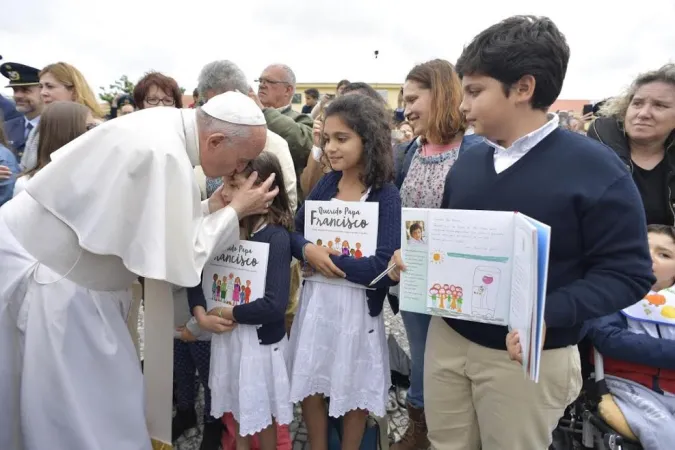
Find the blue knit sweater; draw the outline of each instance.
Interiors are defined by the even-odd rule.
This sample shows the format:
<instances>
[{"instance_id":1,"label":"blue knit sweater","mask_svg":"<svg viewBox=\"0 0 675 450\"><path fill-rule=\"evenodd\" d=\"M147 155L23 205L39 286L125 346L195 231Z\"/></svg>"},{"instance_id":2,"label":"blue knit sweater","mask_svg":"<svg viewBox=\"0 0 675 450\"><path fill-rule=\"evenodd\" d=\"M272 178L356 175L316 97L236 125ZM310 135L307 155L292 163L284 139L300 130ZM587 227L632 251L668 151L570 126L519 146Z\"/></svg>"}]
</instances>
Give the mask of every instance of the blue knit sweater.
<instances>
[{"instance_id":1,"label":"blue knit sweater","mask_svg":"<svg viewBox=\"0 0 675 450\"><path fill-rule=\"evenodd\" d=\"M369 257L357 259L350 256L331 256L334 264L344 272L347 280L360 285L368 286L373 279L386 269L394 251L400 247L401 219L401 202L398 190L392 183L387 183L380 189L372 189L366 201L379 203L378 229L377 247L375 255ZM309 195L306 200L328 201L334 198L338 192L338 184L342 176L342 172L330 172L321 178ZM375 285L375 289L367 291L369 314L374 317L378 316L381 312L388 287L394 284L389 277L385 277ZM303 259L302 250L305 245L311 243L304 238L305 209L303 204L296 214L295 223L296 232L291 234L291 250L294 257L299 260ZM397 305L392 305L395 310Z\"/></svg>"},{"instance_id":2,"label":"blue knit sweater","mask_svg":"<svg viewBox=\"0 0 675 450\"><path fill-rule=\"evenodd\" d=\"M645 215L639 193L628 170L611 149L584 136L557 128L509 168L498 174L494 166L494 149L485 143L474 146L459 157L447 176L442 208L474 210L518 211L549 225L551 229L550 257L544 318L547 326L545 348L557 348L577 344L584 321L616 312L634 303L636 298L643 298L653 284L652 265L647 243ZM505 349L506 327L449 319L445 320L450 326L469 340L487 347Z\"/></svg>"}]
</instances>

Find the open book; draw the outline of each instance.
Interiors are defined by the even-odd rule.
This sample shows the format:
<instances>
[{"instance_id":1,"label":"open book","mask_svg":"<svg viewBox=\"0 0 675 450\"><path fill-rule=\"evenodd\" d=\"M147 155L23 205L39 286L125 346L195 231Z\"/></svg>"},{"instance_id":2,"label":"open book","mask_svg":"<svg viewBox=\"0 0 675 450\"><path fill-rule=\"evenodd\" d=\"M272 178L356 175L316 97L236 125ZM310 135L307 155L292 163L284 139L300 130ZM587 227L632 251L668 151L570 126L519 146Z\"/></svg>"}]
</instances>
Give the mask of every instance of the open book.
<instances>
[{"instance_id":1,"label":"open book","mask_svg":"<svg viewBox=\"0 0 675 450\"><path fill-rule=\"evenodd\" d=\"M348 257L359 258L373 256L377 248L379 204L374 202L348 202L337 200L330 201L306 201L304 205L305 213L304 235L306 239L314 244L335 250ZM332 284L363 288L367 287L339 278L327 278L317 273L306 279Z\"/></svg>"},{"instance_id":2,"label":"open book","mask_svg":"<svg viewBox=\"0 0 675 450\"><path fill-rule=\"evenodd\" d=\"M470 321L506 326L519 332L523 351L523 367L529 379L538 380L542 341L550 236L550 227L522 214L508 212L425 209L402 208L402 254L407 270L401 274L400 293L400 308L404 310Z\"/></svg>"},{"instance_id":3,"label":"open book","mask_svg":"<svg viewBox=\"0 0 675 450\"><path fill-rule=\"evenodd\" d=\"M243 240L230 246L223 252L216 252L207 263L204 268L202 286L207 303L207 311L220 306L227 305L234 306L249 303L263 297L265 292L266 276L269 251L269 244L265 243Z\"/></svg>"}]
</instances>

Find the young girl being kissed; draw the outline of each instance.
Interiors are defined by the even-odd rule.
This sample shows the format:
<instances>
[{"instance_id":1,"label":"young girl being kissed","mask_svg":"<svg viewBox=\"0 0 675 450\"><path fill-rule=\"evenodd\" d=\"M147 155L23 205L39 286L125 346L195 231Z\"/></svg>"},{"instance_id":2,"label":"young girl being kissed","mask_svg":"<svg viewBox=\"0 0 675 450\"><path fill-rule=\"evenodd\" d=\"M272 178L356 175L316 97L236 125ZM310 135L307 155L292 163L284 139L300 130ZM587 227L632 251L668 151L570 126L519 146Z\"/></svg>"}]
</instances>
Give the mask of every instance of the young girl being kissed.
<instances>
[{"instance_id":1,"label":"young girl being kissed","mask_svg":"<svg viewBox=\"0 0 675 450\"><path fill-rule=\"evenodd\" d=\"M217 307L206 313L206 295L211 295L213 279L202 279L202 285L189 290L188 295L191 309L201 328L214 333L212 339L209 384L211 391L211 415L215 417L231 412L236 422L237 450L250 449L250 436L258 434L261 450L276 450L276 424L289 424L293 418L293 405L289 399L290 385L286 362L287 341L285 325L285 313L289 299L290 269L291 256L289 232L292 228L293 219L278 158L270 153L264 152L251 162L244 172L223 179L223 197L225 201L245 183L252 172L257 172L260 183L274 173L275 179L272 189L277 185L279 192L269 207L268 214L248 217L241 221L241 239L269 243L269 250L264 297L230 306ZM232 321L237 325L230 332L221 323L224 318L226 324Z\"/></svg>"},{"instance_id":2,"label":"young girl being kissed","mask_svg":"<svg viewBox=\"0 0 675 450\"><path fill-rule=\"evenodd\" d=\"M312 450L327 450L327 418L325 397L329 399L328 414L333 417L344 417L343 450L358 450L364 431L368 412L384 417L390 382L389 364L382 312L383 304L391 280L385 277L372 290L312 281L311 275L303 284L299 308L291 333L289 363L291 378L291 402L302 401L303 417L306 423ZM327 247L317 246L304 238L305 207L301 207L295 218L296 232L291 234L292 255L306 264L305 276L315 271L327 277L341 277L365 287L385 269L392 254L400 245L401 204L398 190L391 182L393 175L393 161L389 125L382 106L363 96L347 95L335 100L326 110L322 136L324 161L332 170L319 181L306 200L345 202L379 202L378 235L375 256L357 258Z\"/></svg>"}]
</instances>

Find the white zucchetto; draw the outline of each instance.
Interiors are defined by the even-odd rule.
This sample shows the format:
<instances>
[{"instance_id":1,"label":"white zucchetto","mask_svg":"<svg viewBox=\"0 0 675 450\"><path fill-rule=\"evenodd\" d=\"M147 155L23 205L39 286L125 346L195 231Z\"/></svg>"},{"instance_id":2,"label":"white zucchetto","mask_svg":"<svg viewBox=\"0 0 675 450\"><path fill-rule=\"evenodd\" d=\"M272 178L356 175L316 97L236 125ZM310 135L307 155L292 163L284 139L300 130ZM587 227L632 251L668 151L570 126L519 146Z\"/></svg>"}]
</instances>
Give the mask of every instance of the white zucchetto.
<instances>
[{"instance_id":1,"label":"white zucchetto","mask_svg":"<svg viewBox=\"0 0 675 450\"><path fill-rule=\"evenodd\" d=\"M207 103L201 107L202 111L214 118L223 121L233 124L253 126L266 125L266 121L263 113L256 103L249 97L241 93L234 91L229 91L212 97Z\"/></svg>"}]
</instances>

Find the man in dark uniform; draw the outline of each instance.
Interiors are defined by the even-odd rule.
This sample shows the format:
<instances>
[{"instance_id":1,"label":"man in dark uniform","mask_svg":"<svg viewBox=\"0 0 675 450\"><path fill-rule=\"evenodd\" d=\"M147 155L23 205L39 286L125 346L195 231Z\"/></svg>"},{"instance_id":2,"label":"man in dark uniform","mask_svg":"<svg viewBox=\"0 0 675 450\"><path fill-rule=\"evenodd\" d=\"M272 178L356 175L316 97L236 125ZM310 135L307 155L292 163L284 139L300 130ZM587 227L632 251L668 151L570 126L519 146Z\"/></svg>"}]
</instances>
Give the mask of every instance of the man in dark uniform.
<instances>
[{"instance_id":1,"label":"man in dark uniform","mask_svg":"<svg viewBox=\"0 0 675 450\"><path fill-rule=\"evenodd\" d=\"M39 70L22 64L8 62L0 65L0 73L10 80L7 86L13 89L13 96L16 106L16 110L23 115L5 121L4 128L9 143L18 160L21 159L27 138L32 129L38 126L43 107L43 101L40 94L39 77Z\"/></svg>"},{"instance_id":2,"label":"man in dark uniform","mask_svg":"<svg viewBox=\"0 0 675 450\"><path fill-rule=\"evenodd\" d=\"M2 95L0 95L0 119L6 121L23 115L17 112L15 107L14 102ZM0 60L2 60L2 56L0 56Z\"/></svg>"}]
</instances>

